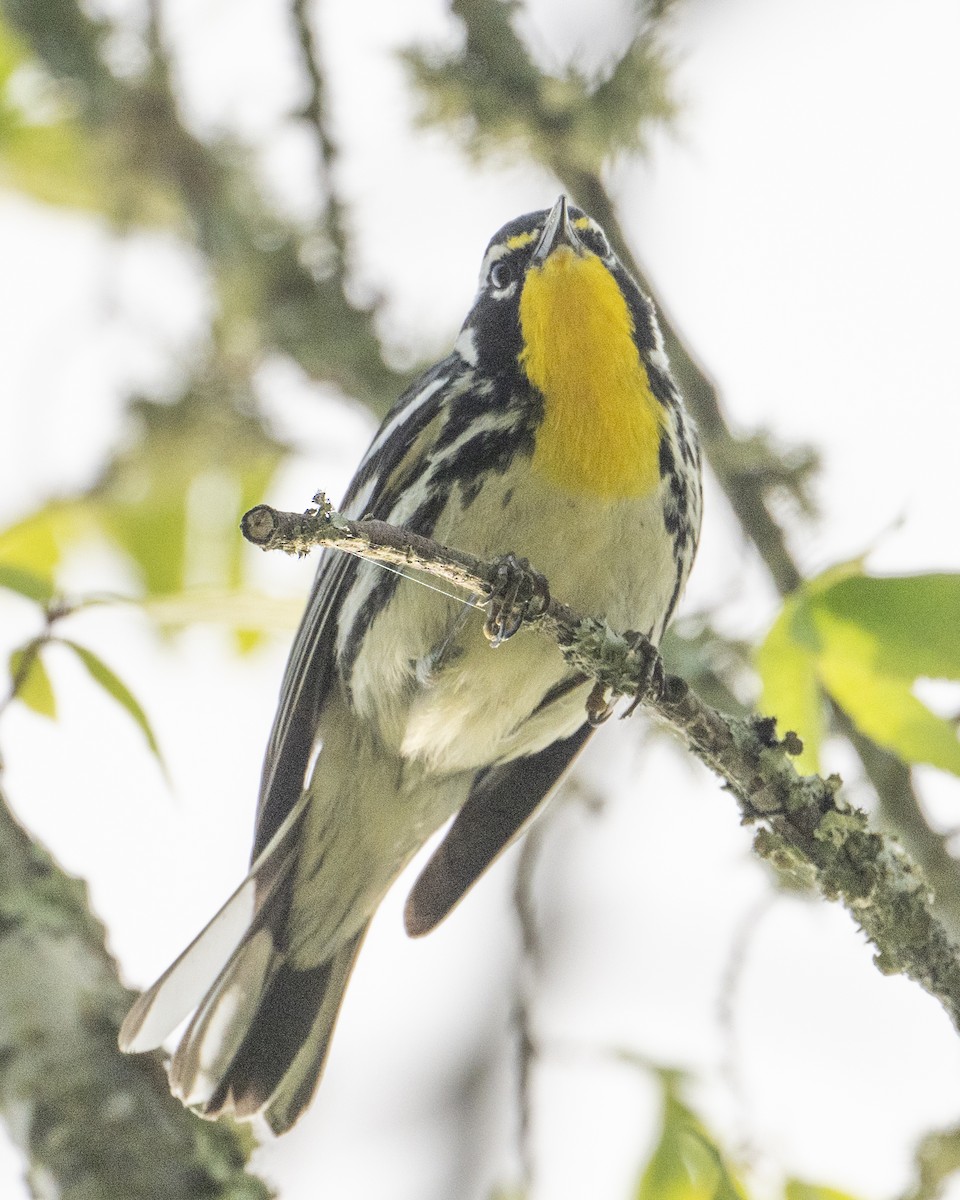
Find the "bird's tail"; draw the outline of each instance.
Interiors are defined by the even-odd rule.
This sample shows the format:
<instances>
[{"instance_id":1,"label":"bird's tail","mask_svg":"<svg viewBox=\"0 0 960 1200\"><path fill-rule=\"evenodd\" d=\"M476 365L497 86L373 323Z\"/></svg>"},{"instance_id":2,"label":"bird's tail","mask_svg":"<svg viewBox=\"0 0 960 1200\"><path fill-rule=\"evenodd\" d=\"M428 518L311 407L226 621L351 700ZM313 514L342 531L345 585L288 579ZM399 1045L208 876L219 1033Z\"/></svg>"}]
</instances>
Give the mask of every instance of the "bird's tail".
<instances>
[{"instance_id":1,"label":"bird's tail","mask_svg":"<svg viewBox=\"0 0 960 1200\"><path fill-rule=\"evenodd\" d=\"M266 928L243 941L192 1020L173 1057L170 1074L171 1090L187 1104L209 1118L228 1112L241 1119L262 1114L277 1135L291 1127L312 1098L322 1072L347 983L367 924L319 966L299 970L282 960Z\"/></svg>"},{"instance_id":2,"label":"bird's tail","mask_svg":"<svg viewBox=\"0 0 960 1200\"><path fill-rule=\"evenodd\" d=\"M328 957L311 967L295 967L283 953L290 891L306 804L304 796L254 864L247 878L197 938L131 1009L120 1031L120 1047L137 1053L157 1047L189 1013L194 1012L170 1063L172 1092L202 1115L212 1117L228 1111L243 1119L262 1114L276 1134L290 1128L309 1101L320 1078L343 994L368 922L328 948Z\"/></svg>"}]
</instances>

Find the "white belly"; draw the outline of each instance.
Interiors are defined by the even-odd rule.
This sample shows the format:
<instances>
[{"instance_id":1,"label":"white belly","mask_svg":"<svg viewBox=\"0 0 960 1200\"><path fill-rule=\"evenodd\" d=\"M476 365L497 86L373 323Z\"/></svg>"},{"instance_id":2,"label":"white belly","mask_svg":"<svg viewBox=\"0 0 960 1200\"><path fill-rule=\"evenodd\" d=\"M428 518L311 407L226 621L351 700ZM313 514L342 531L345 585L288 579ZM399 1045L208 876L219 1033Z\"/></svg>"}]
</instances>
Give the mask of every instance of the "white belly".
<instances>
[{"instance_id":1,"label":"white belly","mask_svg":"<svg viewBox=\"0 0 960 1200\"><path fill-rule=\"evenodd\" d=\"M545 694L571 674L557 647L535 630L521 629L513 638L494 650L481 632L485 614L410 581L402 582L382 614L371 624L351 677L352 698L358 714L372 721L385 745L405 759L438 774L470 770L541 749L558 738L569 736L583 723L587 683L537 712ZM436 540L489 559L509 552L525 557L548 578L552 595L586 615L604 616L614 629L656 630L677 582L671 540L664 527L660 492L638 499L610 501L572 497L527 471L521 481L507 477L491 480L465 512L453 503L435 531Z\"/></svg>"}]
</instances>

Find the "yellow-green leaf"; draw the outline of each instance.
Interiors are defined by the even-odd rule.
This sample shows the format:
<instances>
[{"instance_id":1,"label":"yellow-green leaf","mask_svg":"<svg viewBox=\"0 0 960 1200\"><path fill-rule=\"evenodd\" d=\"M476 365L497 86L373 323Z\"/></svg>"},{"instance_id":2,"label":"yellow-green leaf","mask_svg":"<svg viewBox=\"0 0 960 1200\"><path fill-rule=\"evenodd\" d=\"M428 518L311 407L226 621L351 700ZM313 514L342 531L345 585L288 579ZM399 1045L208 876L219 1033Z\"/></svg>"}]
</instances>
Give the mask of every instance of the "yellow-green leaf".
<instances>
[{"instance_id":1,"label":"yellow-green leaf","mask_svg":"<svg viewBox=\"0 0 960 1200\"><path fill-rule=\"evenodd\" d=\"M672 1084L667 1082L665 1088L663 1123L660 1139L641 1177L633 1200L744 1200L745 1193L727 1167L719 1150L707 1134L698 1119L674 1096Z\"/></svg>"},{"instance_id":2,"label":"yellow-green leaf","mask_svg":"<svg viewBox=\"0 0 960 1200\"><path fill-rule=\"evenodd\" d=\"M912 576L879 578L857 575L841 579L825 588L815 588L810 599L815 613L828 616L836 622L854 626L870 641L884 673L913 679L920 676L960 680L960 574L939 573Z\"/></svg>"},{"instance_id":3,"label":"yellow-green leaf","mask_svg":"<svg viewBox=\"0 0 960 1200\"><path fill-rule=\"evenodd\" d=\"M49 676L40 656L42 642L35 640L12 652L10 659L9 670L16 697L33 711L52 720L56 720L57 712L55 696Z\"/></svg>"},{"instance_id":4,"label":"yellow-green leaf","mask_svg":"<svg viewBox=\"0 0 960 1200\"><path fill-rule=\"evenodd\" d=\"M883 673L882 664L869 654L864 655L863 632L845 624L834 629L828 647L818 661L820 678L826 690L850 716L861 731L880 745L894 752L906 761L927 763L960 775L960 741L953 725L932 713L911 691L911 680Z\"/></svg>"},{"instance_id":5,"label":"yellow-green leaf","mask_svg":"<svg viewBox=\"0 0 960 1200\"><path fill-rule=\"evenodd\" d=\"M14 566L0 562L0 587L14 592L41 605L49 604L55 594L53 584L51 580Z\"/></svg>"},{"instance_id":6,"label":"yellow-green leaf","mask_svg":"<svg viewBox=\"0 0 960 1200\"><path fill-rule=\"evenodd\" d=\"M762 710L778 718L781 730L793 727L806 743L800 766L806 770L816 765L816 754L823 735L823 712L818 692L822 689L846 711L861 731L908 762L923 762L960 775L960 743L955 726L932 712L913 694L917 678L960 679L960 575L943 573L905 577L873 578L856 573L858 568L848 563L807 584L801 592L789 598L758 654L756 663L763 683Z\"/></svg>"},{"instance_id":7,"label":"yellow-green leaf","mask_svg":"<svg viewBox=\"0 0 960 1200\"><path fill-rule=\"evenodd\" d=\"M851 1194L827 1187L813 1185L796 1180L791 1180L786 1183L784 1195L784 1200L855 1200Z\"/></svg>"},{"instance_id":8,"label":"yellow-green leaf","mask_svg":"<svg viewBox=\"0 0 960 1200\"><path fill-rule=\"evenodd\" d=\"M4 563L43 578L52 578L65 549L80 540L97 534L97 522L93 505L85 500L72 501L54 501L0 532L0 558Z\"/></svg>"},{"instance_id":9,"label":"yellow-green leaf","mask_svg":"<svg viewBox=\"0 0 960 1200\"><path fill-rule=\"evenodd\" d=\"M823 702L817 676L816 649L804 624L807 616L802 597L787 599L781 612L758 651L755 662L762 681L762 693L759 706L763 713L777 718L780 736L792 730L801 737L804 747L803 753L796 761L800 771L817 771L819 764L819 756L824 734Z\"/></svg>"},{"instance_id":10,"label":"yellow-green leaf","mask_svg":"<svg viewBox=\"0 0 960 1200\"><path fill-rule=\"evenodd\" d=\"M96 655L88 649L70 640L65 639L61 642L75 653L90 675L129 715L141 730L151 751L165 772L165 767L157 740L144 710L130 691L112 670Z\"/></svg>"}]
</instances>

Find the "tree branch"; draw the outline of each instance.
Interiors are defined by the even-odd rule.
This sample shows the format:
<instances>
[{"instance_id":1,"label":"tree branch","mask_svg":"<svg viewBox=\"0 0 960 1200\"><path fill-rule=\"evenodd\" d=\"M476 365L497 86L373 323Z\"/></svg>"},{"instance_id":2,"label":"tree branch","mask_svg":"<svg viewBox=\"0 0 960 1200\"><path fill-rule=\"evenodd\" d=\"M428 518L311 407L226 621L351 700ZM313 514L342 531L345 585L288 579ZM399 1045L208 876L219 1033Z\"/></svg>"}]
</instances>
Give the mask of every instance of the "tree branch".
<instances>
[{"instance_id":1,"label":"tree branch","mask_svg":"<svg viewBox=\"0 0 960 1200\"><path fill-rule=\"evenodd\" d=\"M920 870L893 838L869 829L867 815L844 800L839 777L799 776L790 758L803 748L795 733L778 740L773 718L732 718L705 704L678 676L667 676L661 690L650 684L649 661L633 639L611 630L602 619L582 615L553 599L526 623L557 642L560 651L574 667L619 696L639 696L646 708L720 778L737 800L744 823L759 826L754 849L776 865L810 877L827 899L840 900L876 948L874 960L881 972L905 974L938 999L960 1031L960 951L933 912L929 887ZM490 596L498 565L377 520L352 521L336 513L319 493L314 507L302 514L280 512L263 504L247 512L240 526L245 537L257 546L303 555L314 546L324 546L440 578L480 598Z\"/></svg>"},{"instance_id":2,"label":"tree branch","mask_svg":"<svg viewBox=\"0 0 960 1200\"><path fill-rule=\"evenodd\" d=\"M309 0L292 0L291 13L300 55L309 86L309 94L301 116L313 126L326 189L327 211L327 232L336 257L338 271L342 271L346 258L344 210L333 180L333 169L337 148L329 129L327 109L326 83L321 63L318 39L309 9Z\"/></svg>"},{"instance_id":3,"label":"tree branch","mask_svg":"<svg viewBox=\"0 0 960 1200\"><path fill-rule=\"evenodd\" d=\"M161 1055L122 1056L117 1047L118 1026L133 997L119 982L115 963L107 950L103 927L90 913L85 885L68 875L23 831L0 793L0 1058L0 1109L13 1139L29 1159L28 1181L35 1196L57 1195L65 1200L119 1200L133 1196L164 1200L267 1200L271 1193L264 1183L244 1171L244 1160L254 1146L251 1135L227 1124L201 1122L168 1093Z\"/></svg>"}]
</instances>

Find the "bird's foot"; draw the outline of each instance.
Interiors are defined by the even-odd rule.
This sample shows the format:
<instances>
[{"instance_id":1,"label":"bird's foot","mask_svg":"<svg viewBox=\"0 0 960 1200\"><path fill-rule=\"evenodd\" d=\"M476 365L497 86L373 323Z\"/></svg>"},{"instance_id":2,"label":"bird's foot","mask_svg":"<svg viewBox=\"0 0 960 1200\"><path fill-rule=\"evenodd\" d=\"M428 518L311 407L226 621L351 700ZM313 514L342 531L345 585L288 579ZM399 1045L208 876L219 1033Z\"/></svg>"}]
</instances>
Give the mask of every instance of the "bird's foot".
<instances>
[{"instance_id":1,"label":"bird's foot","mask_svg":"<svg viewBox=\"0 0 960 1200\"><path fill-rule=\"evenodd\" d=\"M498 560L494 579L486 603L488 611L483 632L495 648L516 633L524 622L541 615L549 606L550 598L547 579L531 567L527 559L508 554Z\"/></svg>"}]
</instances>

